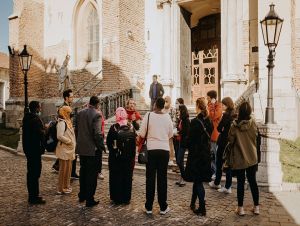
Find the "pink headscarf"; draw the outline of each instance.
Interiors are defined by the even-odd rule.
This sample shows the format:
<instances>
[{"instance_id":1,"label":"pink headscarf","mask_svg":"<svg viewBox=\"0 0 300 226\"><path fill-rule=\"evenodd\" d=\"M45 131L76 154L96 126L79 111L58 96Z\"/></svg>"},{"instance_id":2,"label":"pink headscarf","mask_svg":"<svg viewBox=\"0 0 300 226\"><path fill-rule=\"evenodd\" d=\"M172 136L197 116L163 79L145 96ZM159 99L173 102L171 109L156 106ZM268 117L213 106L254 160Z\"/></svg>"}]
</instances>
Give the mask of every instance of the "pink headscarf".
<instances>
[{"instance_id":1,"label":"pink headscarf","mask_svg":"<svg viewBox=\"0 0 300 226\"><path fill-rule=\"evenodd\" d=\"M116 121L120 126L127 125L127 114L126 110L122 107L120 107L116 109Z\"/></svg>"}]
</instances>

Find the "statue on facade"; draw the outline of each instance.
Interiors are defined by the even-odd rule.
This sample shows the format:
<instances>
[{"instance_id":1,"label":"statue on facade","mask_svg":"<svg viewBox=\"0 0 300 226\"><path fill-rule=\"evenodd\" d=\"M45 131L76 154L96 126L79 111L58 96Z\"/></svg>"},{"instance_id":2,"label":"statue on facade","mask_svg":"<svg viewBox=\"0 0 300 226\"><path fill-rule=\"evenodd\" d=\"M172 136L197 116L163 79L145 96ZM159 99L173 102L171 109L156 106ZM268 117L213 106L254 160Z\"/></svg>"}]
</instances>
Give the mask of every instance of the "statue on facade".
<instances>
[{"instance_id":1,"label":"statue on facade","mask_svg":"<svg viewBox=\"0 0 300 226\"><path fill-rule=\"evenodd\" d=\"M62 66L58 69L59 68L56 68L58 73L59 81L59 92L61 92L61 93L67 89L72 89L73 87L71 79L71 76L68 69L68 65L70 58L69 54L68 56L67 54L66 57L64 61Z\"/></svg>"}]
</instances>

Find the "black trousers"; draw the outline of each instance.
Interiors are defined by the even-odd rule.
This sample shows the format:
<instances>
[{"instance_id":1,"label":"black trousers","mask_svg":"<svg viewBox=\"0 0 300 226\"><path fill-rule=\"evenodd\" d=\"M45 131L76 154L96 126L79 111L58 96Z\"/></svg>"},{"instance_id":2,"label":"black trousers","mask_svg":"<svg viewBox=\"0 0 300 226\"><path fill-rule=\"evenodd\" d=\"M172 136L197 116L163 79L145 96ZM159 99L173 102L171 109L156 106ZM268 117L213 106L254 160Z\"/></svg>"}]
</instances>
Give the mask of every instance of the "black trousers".
<instances>
[{"instance_id":1,"label":"black trousers","mask_svg":"<svg viewBox=\"0 0 300 226\"><path fill-rule=\"evenodd\" d=\"M76 167L77 159L77 155L75 155L75 158L72 162L72 169L71 176L75 176L76 174ZM58 169L59 169L59 159L56 159L55 164L54 162L53 168Z\"/></svg>"},{"instance_id":2,"label":"black trousers","mask_svg":"<svg viewBox=\"0 0 300 226\"><path fill-rule=\"evenodd\" d=\"M39 180L41 172L42 166L41 157L40 155L36 156L32 156L26 155L27 161L27 183L28 197L29 201L34 201L39 195Z\"/></svg>"},{"instance_id":3,"label":"black trousers","mask_svg":"<svg viewBox=\"0 0 300 226\"><path fill-rule=\"evenodd\" d=\"M163 150L150 150L148 153L148 162L146 165L146 199L145 208L148 210L152 210L155 193L155 189L156 173L157 175L157 185L158 201L160 206L160 210L164 211L167 207L168 206L167 201L167 172L169 157L169 151Z\"/></svg>"},{"instance_id":4,"label":"black trousers","mask_svg":"<svg viewBox=\"0 0 300 226\"><path fill-rule=\"evenodd\" d=\"M97 179L99 167L99 162L100 154L97 152L95 156L84 156L80 155L80 176L79 180L80 184L80 190L78 196L81 199L85 199L87 203L94 201L94 196L96 191L97 183Z\"/></svg>"},{"instance_id":5,"label":"black trousers","mask_svg":"<svg viewBox=\"0 0 300 226\"><path fill-rule=\"evenodd\" d=\"M244 194L245 174L246 172L247 179L249 183L252 195L253 201L255 206L259 205L259 192L256 180L256 174L257 164L246 169L235 170L237 177L237 190L238 206L243 206Z\"/></svg>"}]
</instances>

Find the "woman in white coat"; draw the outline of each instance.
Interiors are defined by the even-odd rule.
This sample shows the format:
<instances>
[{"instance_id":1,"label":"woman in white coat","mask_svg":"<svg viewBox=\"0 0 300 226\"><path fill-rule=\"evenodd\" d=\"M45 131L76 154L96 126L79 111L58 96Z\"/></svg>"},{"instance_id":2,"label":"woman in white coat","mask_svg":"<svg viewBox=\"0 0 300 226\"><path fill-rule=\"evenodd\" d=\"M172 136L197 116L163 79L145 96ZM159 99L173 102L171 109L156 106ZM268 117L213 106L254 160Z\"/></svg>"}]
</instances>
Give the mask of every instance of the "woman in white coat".
<instances>
[{"instance_id":1,"label":"woman in white coat","mask_svg":"<svg viewBox=\"0 0 300 226\"><path fill-rule=\"evenodd\" d=\"M72 109L68 106L62 106L59 111L59 117L57 125L57 137L58 141L56 149L56 155L59 160L59 170L58 189L57 194L61 195L62 194L67 194L72 192L72 188L70 186L70 181L72 166L72 162L75 158L75 150L76 142L75 135L72 123L70 116Z\"/></svg>"}]
</instances>

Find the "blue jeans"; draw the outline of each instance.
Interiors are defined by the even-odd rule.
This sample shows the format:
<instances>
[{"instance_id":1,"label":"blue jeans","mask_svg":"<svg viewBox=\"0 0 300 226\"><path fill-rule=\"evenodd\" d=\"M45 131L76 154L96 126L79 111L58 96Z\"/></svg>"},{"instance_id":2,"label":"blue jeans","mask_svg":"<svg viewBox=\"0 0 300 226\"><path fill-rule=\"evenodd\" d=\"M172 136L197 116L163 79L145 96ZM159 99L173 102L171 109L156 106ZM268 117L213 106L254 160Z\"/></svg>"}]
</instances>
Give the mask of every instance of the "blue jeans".
<instances>
[{"instance_id":1,"label":"blue jeans","mask_svg":"<svg viewBox=\"0 0 300 226\"><path fill-rule=\"evenodd\" d=\"M177 154L176 158L176 162L180 170L181 176L183 176L184 172L184 157L186 149L187 148L184 148L180 146L180 142L179 142Z\"/></svg>"},{"instance_id":2,"label":"blue jeans","mask_svg":"<svg viewBox=\"0 0 300 226\"><path fill-rule=\"evenodd\" d=\"M214 181L215 186L216 185L219 185L221 180L222 174L223 156L223 148L219 147L218 147L217 151L216 160L216 177ZM232 183L232 172L229 168L226 172L226 177L225 188L228 189L231 187Z\"/></svg>"},{"instance_id":3,"label":"blue jeans","mask_svg":"<svg viewBox=\"0 0 300 226\"><path fill-rule=\"evenodd\" d=\"M217 150L217 146L216 142L211 142L211 153L213 157L214 155L214 158L212 158L211 163L212 175L216 174L216 160Z\"/></svg>"}]
</instances>

